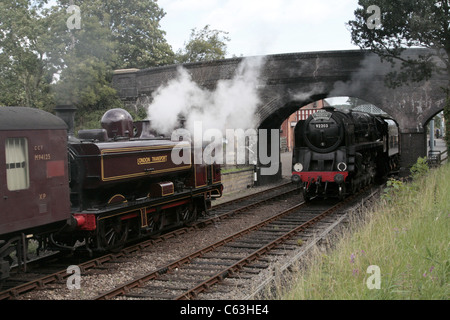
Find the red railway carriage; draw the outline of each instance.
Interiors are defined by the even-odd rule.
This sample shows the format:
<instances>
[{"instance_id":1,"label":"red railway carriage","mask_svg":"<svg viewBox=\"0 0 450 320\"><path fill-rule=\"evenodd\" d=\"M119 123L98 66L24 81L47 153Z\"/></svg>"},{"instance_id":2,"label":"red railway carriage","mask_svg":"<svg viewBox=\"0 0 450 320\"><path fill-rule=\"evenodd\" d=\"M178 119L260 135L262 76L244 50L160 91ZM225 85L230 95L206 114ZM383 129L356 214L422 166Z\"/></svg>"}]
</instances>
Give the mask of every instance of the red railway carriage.
<instances>
[{"instance_id":1,"label":"red railway carriage","mask_svg":"<svg viewBox=\"0 0 450 320\"><path fill-rule=\"evenodd\" d=\"M67 159L67 126L61 119L42 110L20 107L0 107L0 238L0 279L7 268L5 260L9 255L12 245L23 244L24 235L31 234L47 233L63 227L71 217L70 210Z\"/></svg>"}]
</instances>

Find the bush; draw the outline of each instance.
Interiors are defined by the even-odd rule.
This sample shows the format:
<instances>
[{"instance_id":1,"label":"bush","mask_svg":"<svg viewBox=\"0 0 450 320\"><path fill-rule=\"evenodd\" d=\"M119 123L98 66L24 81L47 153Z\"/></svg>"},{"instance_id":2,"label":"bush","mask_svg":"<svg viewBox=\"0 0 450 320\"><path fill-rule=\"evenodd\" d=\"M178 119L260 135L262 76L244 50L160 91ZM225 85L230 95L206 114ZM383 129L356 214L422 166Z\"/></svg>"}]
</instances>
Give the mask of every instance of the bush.
<instances>
[{"instance_id":1,"label":"bush","mask_svg":"<svg viewBox=\"0 0 450 320\"><path fill-rule=\"evenodd\" d=\"M427 163L427 159L428 158L424 157L425 158L419 157L416 163L412 166L410 171L412 176L413 180L416 180L425 175L429 172L429 168Z\"/></svg>"}]
</instances>

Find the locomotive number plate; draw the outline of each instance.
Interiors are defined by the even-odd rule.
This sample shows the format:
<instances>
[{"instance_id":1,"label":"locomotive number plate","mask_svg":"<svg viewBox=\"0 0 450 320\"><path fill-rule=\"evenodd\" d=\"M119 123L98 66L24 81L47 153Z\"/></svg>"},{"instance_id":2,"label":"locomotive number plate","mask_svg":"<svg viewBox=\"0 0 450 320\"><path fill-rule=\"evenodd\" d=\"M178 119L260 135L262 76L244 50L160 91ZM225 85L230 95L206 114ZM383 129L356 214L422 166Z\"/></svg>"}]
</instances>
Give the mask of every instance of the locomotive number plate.
<instances>
[{"instance_id":1,"label":"locomotive number plate","mask_svg":"<svg viewBox=\"0 0 450 320\"><path fill-rule=\"evenodd\" d=\"M320 129L329 128L329 124L327 123L323 123L321 124L315 124L315 128Z\"/></svg>"}]
</instances>

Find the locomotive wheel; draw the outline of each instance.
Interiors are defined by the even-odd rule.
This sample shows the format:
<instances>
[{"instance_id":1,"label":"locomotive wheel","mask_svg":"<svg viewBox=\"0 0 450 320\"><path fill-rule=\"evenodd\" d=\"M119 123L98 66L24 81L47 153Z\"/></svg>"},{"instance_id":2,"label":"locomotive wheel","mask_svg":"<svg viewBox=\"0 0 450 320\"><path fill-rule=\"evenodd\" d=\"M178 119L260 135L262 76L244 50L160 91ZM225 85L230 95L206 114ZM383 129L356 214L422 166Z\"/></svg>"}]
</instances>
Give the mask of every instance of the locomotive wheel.
<instances>
[{"instance_id":1,"label":"locomotive wheel","mask_svg":"<svg viewBox=\"0 0 450 320\"><path fill-rule=\"evenodd\" d=\"M186 206L182 206L178 212L179 216L179 220L184 223L188 223L196 220L197 216L197 211L196 207L192 204L190 204Z\"/></svg>"},{"instance_id":2,"label":"locomotive wheel","mask_svg":"<svg viewBox=\"0 0 450 320\"><path fill-rule=\"evenodd\" d=\"M148 224L147 229L146 229L148 233L152 233L152 234L161 230L162 224L162 218L160 214L155 214L148 217Z\"/></svg>"},{"instance_id":3,"label":"locomotive wheel","mask_svg":"<svg viewBox=\"0 0 450 320\"><path fill-rule=\"evenodd\" d=\"M128 225L128 221L123 221L119 219L106 219L100 223L99 230L99 243L100 247L108 251L117 251L121 249L124 245L128 237L128 231L129 227Z\"/></svg>"}]
</instances>

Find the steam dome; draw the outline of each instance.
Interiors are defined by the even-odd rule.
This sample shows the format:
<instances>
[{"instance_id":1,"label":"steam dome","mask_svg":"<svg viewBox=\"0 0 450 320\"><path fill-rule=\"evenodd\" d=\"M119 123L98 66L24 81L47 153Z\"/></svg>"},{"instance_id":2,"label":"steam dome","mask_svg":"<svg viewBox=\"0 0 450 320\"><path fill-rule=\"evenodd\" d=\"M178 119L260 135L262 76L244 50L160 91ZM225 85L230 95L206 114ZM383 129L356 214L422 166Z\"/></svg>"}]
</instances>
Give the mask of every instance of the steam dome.
<instances>
[{"instance_id":1,"label":"steam dome","mask_svg":"<svg viewBox=\"0 0 450 320\"><path fill-rule=\"evenodd\" d=\"M107 111L103 116L101 120L102 129L103 127L107 132L108 138L114 139L120 137L131 138L133 134L133 120L131 115L124 109L117 108L113 109Z\"/></svg>"}]
</instances>

